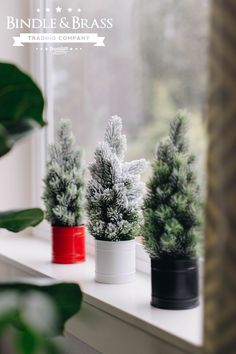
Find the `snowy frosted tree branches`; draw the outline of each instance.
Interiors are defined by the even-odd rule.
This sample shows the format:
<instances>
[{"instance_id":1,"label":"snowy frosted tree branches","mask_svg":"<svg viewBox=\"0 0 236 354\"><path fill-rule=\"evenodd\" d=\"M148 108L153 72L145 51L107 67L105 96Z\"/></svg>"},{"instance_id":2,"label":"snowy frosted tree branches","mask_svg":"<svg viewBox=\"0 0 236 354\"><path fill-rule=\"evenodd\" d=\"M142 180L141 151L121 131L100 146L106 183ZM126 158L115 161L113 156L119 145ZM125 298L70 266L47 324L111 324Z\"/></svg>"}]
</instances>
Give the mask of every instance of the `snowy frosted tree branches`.
<instances>
[{"instance_id":1,"label":"snowy frosted tree branches","mask_svg":"<svg viewBox=\"0 0 236 354\"><path fill-rule=\"evenodd\" d=\"M46 219L50 222L52 226L77 226L81 224L83 219L83 202L84 180L83 182L84 172L81 160L81 150L75 146L75 139L71 130L71 125L69 120L61 120L57 133L56 142L49 147L49 160L47 164L47 173L44 182L44 191L43 198L46 209Z\"/></svg>"},{"instance_id":2,"label":"snowy frosted tree branches","mask_svg":"<svg viewBox=\"0 0 236 354\"><path fill-rule=\"evenodd\" d=\"M156 157L153 162L153 174L147 184L148 189L144 204L144 220L143 233L144 244L151 257L166 258L189 258L196 257L199 240L199 229L201 222L199 187L196 180L196 174L193 167L195 157L188 153L188 148L185 137L186 129L186 117L185 113L180 111L176 116L170 126L170 130L169 137L161 141L157 150Z\"/></svg>"},{"instance_id":3,"label":"snowy frosted tree branches","mask_svg":"<svg viewBox=\"0 0 236 354\"><path fill-rule=\"evenodd\" d=\"M90 173L92 178L89 182L87 190L87 210L89 218L88 228L91 234L98 240L112 241L129 240L136 236L142 219L142 213L141 209L144 185L140 180L140 175L144 170L146 166L146 162L144 159L130 162L124 162L124 158L126 150L126 137L122 133L122 123L121 118L117 116L113 116L108 123L105 134L104 141L99 144L95 152L95 160L89 167Z\"/></svg>"}]
</instances>

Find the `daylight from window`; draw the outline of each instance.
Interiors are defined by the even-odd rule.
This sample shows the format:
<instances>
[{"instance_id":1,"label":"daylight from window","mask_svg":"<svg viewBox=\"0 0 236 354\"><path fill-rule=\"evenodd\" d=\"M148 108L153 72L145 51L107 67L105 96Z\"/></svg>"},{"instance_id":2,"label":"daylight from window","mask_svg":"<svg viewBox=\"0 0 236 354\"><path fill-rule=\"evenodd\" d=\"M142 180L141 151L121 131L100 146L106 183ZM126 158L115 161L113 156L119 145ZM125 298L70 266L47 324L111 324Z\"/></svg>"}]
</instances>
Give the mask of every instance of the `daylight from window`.
<instances>
[{"instance_id":1,"label":"daylight from window","mask_svg":"<svg viewBox=\"0 0 236 354\"><path fill-rule=\"evenodd\" d=\"M61 117L67 117L72 120L73 128L79 142L86 150L86 163L90 163L97 142L102 139L107 120L112 115L120 115L123 119L124 127L128 140L128 152L127 159L139 158L144 157L150 160L154 157L156 144L167 134L168 125L178 109L186 109L190 115L189 130L190 149L198 156L197 167L199 178L204 189L205 174L204 170L206 139L205 133L206 113L205 105L207 72L208 18L209 2L205 0L196 1L192 0L150 0L146 2L139 0L106 0L100 1L84 0L80 3L81 11L80 16L92 17L108 17L113 18L113 28L108 32L104 33L106 47L94 47L81 44L80 53L74 52L67 55L57 55L51 57L50 78L50 87L53 99L53 114L56 125ZM55 1L54 4L74 8L78 7L77 1Z\"/></svg>"}]
</instances>

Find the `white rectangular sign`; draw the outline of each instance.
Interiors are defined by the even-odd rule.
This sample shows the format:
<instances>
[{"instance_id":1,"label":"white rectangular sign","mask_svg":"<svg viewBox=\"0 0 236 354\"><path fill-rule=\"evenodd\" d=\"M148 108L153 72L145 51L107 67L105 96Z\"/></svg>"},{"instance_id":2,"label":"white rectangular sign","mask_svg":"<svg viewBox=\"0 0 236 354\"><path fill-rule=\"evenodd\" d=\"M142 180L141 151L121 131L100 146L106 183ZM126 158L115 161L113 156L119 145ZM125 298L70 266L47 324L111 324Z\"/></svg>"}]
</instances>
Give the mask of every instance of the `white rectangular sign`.
<instances>
[{"instance_id":1,"label":"white rectangular sign","mask_svg":"<svg viewBox=\"0 0 236 354\"><path fill-rule=\"evenodd\" d=\"M105 46L104 41L104 37L99 37L97 33L22 33L17 37L13 37L14 41L13 47L14 46L24 46L23 42L24 43L90 43L95 45L93 46Z\"/></svg>"}]
</instances>

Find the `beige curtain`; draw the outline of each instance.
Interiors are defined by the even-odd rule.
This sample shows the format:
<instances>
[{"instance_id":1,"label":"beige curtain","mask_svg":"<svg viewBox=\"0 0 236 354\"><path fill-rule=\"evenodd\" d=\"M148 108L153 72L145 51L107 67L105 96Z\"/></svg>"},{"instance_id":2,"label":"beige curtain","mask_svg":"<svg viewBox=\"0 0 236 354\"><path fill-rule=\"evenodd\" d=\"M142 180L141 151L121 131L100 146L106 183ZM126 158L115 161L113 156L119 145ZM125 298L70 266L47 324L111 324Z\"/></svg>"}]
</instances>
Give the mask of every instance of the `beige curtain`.
<instances>
[{"instance_id":1,"label":"beige curtain","mask_svg":"<svg viewBox=\"0 0 236 354\"><path fill-rule=\"evenodd\" d=\"M208 190L206 232L206 253L205 286L205 354L236 354L236 0L212 0L210 54L209 108L209 121L208 125L209 139L208 168Z\"/></svg>"}]
</instances>

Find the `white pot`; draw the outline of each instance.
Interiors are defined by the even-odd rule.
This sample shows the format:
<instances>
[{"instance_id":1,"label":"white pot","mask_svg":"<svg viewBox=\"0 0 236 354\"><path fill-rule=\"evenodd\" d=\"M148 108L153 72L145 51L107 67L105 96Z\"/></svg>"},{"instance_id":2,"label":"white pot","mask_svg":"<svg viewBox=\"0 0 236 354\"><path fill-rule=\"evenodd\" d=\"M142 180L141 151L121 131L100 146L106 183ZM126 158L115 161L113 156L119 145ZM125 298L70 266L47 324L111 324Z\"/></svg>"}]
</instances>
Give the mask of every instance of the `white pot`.
<instances>
[{"instance_id":1,"label":"white pot","mask_svg":"<svg viewBox=\"0 0 236 354\"><path fill-rule=\"evenodd\" d=\"M108 283L112 284L127 283L133 281L135 278L135 240L121 241L116 242L108 241L102 241L96 240L95 245L96 245L95 258L95 281L102 283Z\"/></svg>"}]
</instances>

